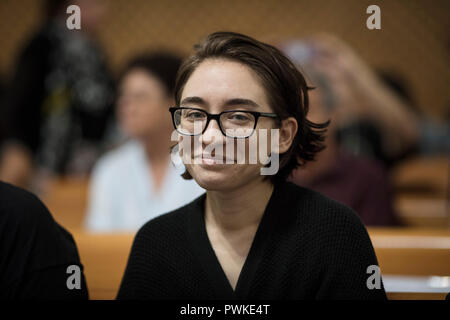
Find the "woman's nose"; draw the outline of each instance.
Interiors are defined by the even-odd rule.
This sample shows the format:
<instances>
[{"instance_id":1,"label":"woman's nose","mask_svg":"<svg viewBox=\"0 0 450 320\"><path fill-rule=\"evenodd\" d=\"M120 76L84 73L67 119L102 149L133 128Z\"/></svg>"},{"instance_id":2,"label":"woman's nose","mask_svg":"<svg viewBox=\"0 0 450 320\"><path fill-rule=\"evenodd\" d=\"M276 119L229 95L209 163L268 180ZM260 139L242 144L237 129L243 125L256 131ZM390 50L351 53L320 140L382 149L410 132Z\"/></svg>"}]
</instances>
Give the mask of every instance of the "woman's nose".
<instances>
[{"instance_id":1,"label":"woman's nose","mask_svg":"<svg viewBox=\"0 0 450 320\"><path fill-rule=\"evenodd\" d=\"M204 144L208 144L213 143L222 142L223 138L223 135L221 131L218 123L216 119L211 119L207 127L202 135L202 141Z\"/></svg>"}]
</instances>

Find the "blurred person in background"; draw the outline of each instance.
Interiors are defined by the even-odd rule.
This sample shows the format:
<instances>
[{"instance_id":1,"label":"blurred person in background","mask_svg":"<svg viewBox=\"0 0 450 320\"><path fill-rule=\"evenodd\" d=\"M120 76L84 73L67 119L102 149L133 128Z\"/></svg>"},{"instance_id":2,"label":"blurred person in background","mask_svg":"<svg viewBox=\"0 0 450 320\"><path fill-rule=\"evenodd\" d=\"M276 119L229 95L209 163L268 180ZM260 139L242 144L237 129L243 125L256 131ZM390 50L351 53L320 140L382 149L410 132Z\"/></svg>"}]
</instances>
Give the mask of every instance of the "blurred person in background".
<instances>
[{"instance_id":1,"label":"blurred person in background","mask_svg":"<svg viewBox=\"0 0 450 320\"><path fill-rule=\"evenodd\" d=\"M97 0L47 0L45 9L46 17L44 24L26 45L20 53L12 80L7 89L5 104L6 140L1 149L0 160L0 179L28 188L33 177L45 177L53 175L79 174L84 175L88 173L99 153L102 140L113 113L114 85L103 55L95 40L94 34L103 16L105 7L103 1ZM69 30L66 25L66 19L70 16L66 12L67 7L73 4L81 8L81 30ZM46 180L37 178L37 190L41 187L40 182Z\"/></svg>"},{"instance_id":2,"label":"blurred person in background","mask_svg":"<svg viewBox=\"0 0 450 320\"><path fill-rule=\"evenodd\" d=\"M334 119L337 123L337 136L341 145L355 155L363 155L380 161L388 167L410 154L414 153L420 138L420 120L405 100L393 90L345 43L331 35L321 34L310 38L296 45L292 44L285 48L286 52L302 66L306 65L323 74L328 78L335 99L338 106Z\"/></svg>"},{"instance_id":3,"label":"blurred person in background","mask_svg":"<svg viewBox=\"0 0 450 320\"><path fill-rule=\"evenodd\" d=\"M368 143L362 144L366 132L371 132L368 128L372 128L376 133L375 125L365 119L365 114L355 111L356 107L351 108L345 105L352 98L351 83L342 80L336 66L327 69L316 61L326 59L326 54L318 50L310 41L291 41L280 45L287 54L307 75L312 87L317 88L310 92L311 106L309 117L313 122L321 122L331 119L326 142L326 149L317 156L317 160L309 163L303 168L296 169L291 176L291 181L318 191L353 208L360 216L365 225L394 225L399 224L393 208L392 190L384 162L380 159L383 154L371 152L381 148L381 142L374 139L368 139ZM362 137L353 140L351 146L343 137L342 130L350 134L354 124L357 120L360 125L366 123L366 131L358 132ZM362 145L367 145L364 152L353 152Z\"/></svg>"},{"instance_id":4,"label":"blurred person in background","mask_svg":"<svg viewBox=\"0 0 450 320\"><path fill-rule=\"evenodd\" d=\"M173 130L168 108L174 105L173 93L177 71L182 61L179 57L173 54L161 51L138 56L131 60L121 76L117 106L117 116L120 127L130 139L126 143L102 157L94 168L91 183L90 200L86 222L87 229L94 231L135 231L148 220L161 214L179 207L189 202L204 192L195 182L182 179L180 175L185 168L176 168L170 159L171 135Z\"/></svg>"},{"instance_id":5,"label":"blurred person in background","mask_svg":"<svg viewBox=\"0 0 450 320\"><path fill-rule=\"evenodd\" d=\"M325 141L326 147L322 152L318 154L315 161L307 163L303 168L296 169L292 174L290 180L297 184L320 192L331 198L343 203L355 210L360 216L364 224L368 226L385 225L394 225L398 224L393 207L393 203L391 195L391 188L386 170L380 162L365 156L354 155L340 145L337 136L337 124L334 120L337 112L332 87L325 75L315 73L308 68L304 68L307 72L315 89L309 92L311 109L308 115L309 120L317 123L321 123L331 119Z\"/></svg>"},{"instance_id":6,"label":"blurred person in background","mask_svg":"<svg viewBox=\"0 0 450 320\"><path fill-rule=\"evenodd\" d=\"M326 74L330 79L335 95L335 99L339 101L340 110L337 115L339 124L337 135L341 145L355 155L363 155L379 160L389 169L409 157L415 156L448 155L450 151L450 123L448 115L444 115L443 119L433 118L427 115L417 107L404 79L393 72L388 70L378 71L374 70L363 61L352 48L334 36L326 34L319 34L304 41L302 46L296 48L291 45L291 52L300 64L305 63Z\"/></svg>"},{"instance_id":7,"label":"blurred person in background","mask_svg":"<svg viewBox=\"0 0 450 320\"><path fill-rule=\"evenodd\" d=\"M328 137L329 148L320 155L317 163L311 163L309 168L294 175L293 181L323 192L329 196L345 203L359 213L366 225L391 225L399 223L392 209L393 195L394 188L387 177L396 166L408 158L420 156L448 155L450 150L450 128L448 120L437 121L428 117L417 108L404 80L390 71L374 71L350 48L341 41L329 35L321 35L302 41L281 44L287 54L314 77L314 73L322 75L312 84L322 88L322 105L336 105L332 116L334 124L330 132L335 137ZM345 157L333 155L333 144L338 144L340 153L345 152ZM313 98L321 93L312 93ZM322 108L328 112L331 108Z\"/></svg>"}]
</instances>

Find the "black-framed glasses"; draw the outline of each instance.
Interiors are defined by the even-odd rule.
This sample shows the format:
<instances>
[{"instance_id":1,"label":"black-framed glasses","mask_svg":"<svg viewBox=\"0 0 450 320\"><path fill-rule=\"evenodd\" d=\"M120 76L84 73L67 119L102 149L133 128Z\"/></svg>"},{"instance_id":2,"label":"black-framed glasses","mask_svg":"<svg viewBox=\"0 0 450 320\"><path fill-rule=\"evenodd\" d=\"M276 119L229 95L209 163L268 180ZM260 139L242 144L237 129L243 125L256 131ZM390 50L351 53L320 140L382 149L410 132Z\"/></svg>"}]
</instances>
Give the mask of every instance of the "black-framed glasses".
<instances>
[{"instance_id":1,"label":"black-framed glasses","mask_svg":"<svg viewBox=\"0 0 450 320\"><path fill-rule=\"evenodd\" d=\"M262 117L278 118L277 114L273 113L239 110L229 110L216 114L211 114L202 109L187 107L171 107L169 110L172 116L173 124L178 133L190 136L195 136L203 134L208 126L211 119L216 120L223 135L232 138L246 138L252 135L255 130L259 118Z\"/></svg>"}]
</instances>

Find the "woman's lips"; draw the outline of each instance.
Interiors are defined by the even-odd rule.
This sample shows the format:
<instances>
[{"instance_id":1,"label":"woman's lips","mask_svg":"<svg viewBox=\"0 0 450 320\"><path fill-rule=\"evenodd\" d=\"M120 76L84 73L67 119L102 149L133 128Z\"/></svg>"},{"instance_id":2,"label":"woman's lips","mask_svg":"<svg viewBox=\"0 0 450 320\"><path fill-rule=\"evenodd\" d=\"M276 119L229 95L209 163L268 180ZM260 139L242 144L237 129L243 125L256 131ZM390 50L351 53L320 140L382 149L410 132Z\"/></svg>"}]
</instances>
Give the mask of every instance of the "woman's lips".
<instances>
[{"instance_id":1,"label":"woman's lips","mask_svg":"<svg viewBox=\"0 0 450 320\"><path fill-rule=\"evenodd\" d=\"M206 158L202 158L202 164L211 165L217 164L218 161L214 160L216 159Z\"/></svg>"},{"instance_id":2,"label":"woman's lips","mask_svg":"<svg viewBox=\"0 0 450 320\"><path fill-rule=\"evenodd\" d=\"M208 155L202 155L194 158L198 163L199 158L200 160L201 158L201 163L207 165L226 164L231 164L235 162L234 159L220 158L216 158L212 156Z\"/></svg>"}]
</instances>

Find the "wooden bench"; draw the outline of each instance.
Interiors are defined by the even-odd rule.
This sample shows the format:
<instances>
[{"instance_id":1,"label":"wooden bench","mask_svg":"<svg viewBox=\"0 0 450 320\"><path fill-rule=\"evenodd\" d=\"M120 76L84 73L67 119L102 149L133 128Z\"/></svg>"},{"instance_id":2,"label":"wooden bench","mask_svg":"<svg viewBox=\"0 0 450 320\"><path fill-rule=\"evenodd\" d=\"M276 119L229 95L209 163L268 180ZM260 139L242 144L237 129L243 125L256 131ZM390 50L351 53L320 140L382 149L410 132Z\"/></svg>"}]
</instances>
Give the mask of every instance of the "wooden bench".
<instances>
[{"instance_id":1,"label":"wooden bench","mask_svg":"<svg viewBox=\"0 0 450 320\"><path fill-rule=\"evenodd\" d=\"M429 228L378 228L370 227L368 230L383 274L414 275L427 275L450 276L450 230Z\"/></svg>"},{"instance_id":2,"label":"wooden bench","mask_svg":"<svg viewBox=\"0 0 450 320\"><path fill-rule=\"evenodd\" d=\"M393 168L390 174L394 192L394 207L400 221L405 225L412 226L450 228L450 188L449 184L450 172L450 157L442 156L436 156L432 157L418 157L406 160Z\"/></svg>"},{"instance_id":3,"label":"wooden bench","mask_svg":"<svg viewBox=\"0 0 450 320\"><path fill-rule=\"evenodd\" d=\"M387 296L389 300L445 300L447 293L443 293L417 292L387 292Z\"/></svg>"},{"instance_id":4,"label":"wooden bench","mask_svg":"<svg viewBox=\"0 0 450 320\"><path fill-rule=\"evenodd\" d=\"M93 234L78 232L73 234L75 240L79 251L81 261L84 267L84 271L91 299L115 299L126 265L134 236L134 234Z\"/></svg>"},{"instance_id":5,"label":"wooden bench","mask_svg":"<svg viewBox=\"0 0 450 320\"><path fill-rule=\"evenodd\" d=\"M450 156L440 156L417 157L405 160L392 169L390 174L395 193L404 195L407 194L414 196L426 195L430 197L443 199L448 198L449 194L450 160Z\"/></svg>"},{"instance_id":6,"label":"wooden bench","mask_svg":"<svg viewBox=\"0 0 450 320\"><path fill-rule=\"evenodd\" d=\"M450 229L450 204L448 199L442 198L434 198L421 196L399 195L394 198L394 204L395 210L399 219L403 225L408 226L422 227L445 228Z\"/></svg>"},{"instance_id":7,"label":"wooden bench","mask_svg":"<svg viewBox=\"0 0 450 320\"><path fill-rule=\"evenodd\" d=\"M63 178L52 179L48 184L47 189L41 197L43 202L48 208L56 221L69 230L81 230L87 207L88 200L89 180L86 178L67 177Z\"/></svg>"}]
</instances>

